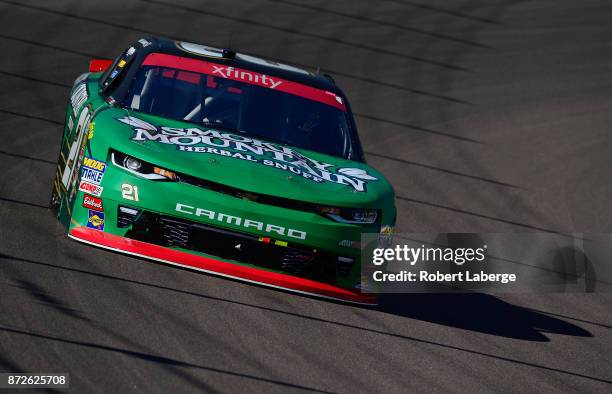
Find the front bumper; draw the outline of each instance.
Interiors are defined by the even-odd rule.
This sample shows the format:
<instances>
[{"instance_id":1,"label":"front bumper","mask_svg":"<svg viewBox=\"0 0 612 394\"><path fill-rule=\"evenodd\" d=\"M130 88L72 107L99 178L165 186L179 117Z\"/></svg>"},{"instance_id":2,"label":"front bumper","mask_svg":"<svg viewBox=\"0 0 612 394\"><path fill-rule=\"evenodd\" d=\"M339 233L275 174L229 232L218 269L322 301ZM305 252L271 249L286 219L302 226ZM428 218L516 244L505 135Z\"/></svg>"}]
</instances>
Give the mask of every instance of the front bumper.
<instances>
[{"instance_id":1,"label":"front bumper","mask_svg":"<svg viewBox=\"0 0 612 394\"><path fill-rule=\"evenodd\" d=\"M79 226L71 228L68 235L77 241L128 254L183 267L244 281L303 294L352 303L367 305L377 305L377 299L375 294L362 294L357 290L350 290L313 280L232 263L169 248L83 227Z\"/></svg>"},{"instance_id":2,"label":"front bumper","mask_svg":"<svg viewBox=\"0 0 612 394\"><path fill-rule=\"evenodd\" d=\"M178 182L157 182L139 177L113 165L109 165L104 175L100 207L104 224L97 228L105 233L196 255L201 255L232 263L312 280L359 292L360 270L360 250L357 246L364 228L357 225L338 223L315 213L278 207L240 198L186 183ZM84 193L79 190L70 216L69 231L77 227L93 228L90 222L92 211L84 206ZM124 217L121 208L140 212L134 218ZM132 195L124 193L126 189L137 191Z\"/></svg>"}]
</instances>

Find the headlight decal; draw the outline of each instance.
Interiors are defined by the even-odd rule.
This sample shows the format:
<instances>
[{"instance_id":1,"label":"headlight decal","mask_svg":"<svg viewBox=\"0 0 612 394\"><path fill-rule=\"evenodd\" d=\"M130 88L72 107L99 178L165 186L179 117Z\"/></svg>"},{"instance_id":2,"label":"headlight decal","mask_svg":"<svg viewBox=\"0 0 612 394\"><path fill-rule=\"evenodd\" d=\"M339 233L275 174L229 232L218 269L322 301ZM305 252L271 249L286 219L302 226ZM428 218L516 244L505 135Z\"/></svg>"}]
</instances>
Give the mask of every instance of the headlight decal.
<instances>
[{"instance_id":1,"label":"headlight decal","mask_svg":"<svg viewBox=\"0 0 612 394\"><path fill-rule=\"evenodd\" d=\"M111 160L113 164L133 174L146 179L155 180L178 181L178 177L176 173L153 165L136 158L124 154L116 151L111 151Z\"/></svg>"}]
</instances>

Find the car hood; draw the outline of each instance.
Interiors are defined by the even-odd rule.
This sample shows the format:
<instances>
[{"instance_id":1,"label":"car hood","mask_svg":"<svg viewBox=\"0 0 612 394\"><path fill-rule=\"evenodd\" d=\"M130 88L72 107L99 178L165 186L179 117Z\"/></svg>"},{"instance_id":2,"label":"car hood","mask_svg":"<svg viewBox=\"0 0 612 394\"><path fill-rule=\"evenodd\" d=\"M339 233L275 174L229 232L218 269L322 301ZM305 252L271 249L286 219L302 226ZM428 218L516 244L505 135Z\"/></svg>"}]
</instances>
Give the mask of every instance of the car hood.
<instances>
[{"instance_id":1,"label":"car hood","mask_svg":"<svg viewBox=\"0 0 612 394\"><path fill-rule=\"evenodd\" d=\"M118 108L113 107L100 111L95 117L95 137L92 143L113 149L170 170L249 191L297 200L331 205L361 207L374 207L388 204L393 198L393 189L383 175L366 164L272 142L248 135L216 129Z\"/></svg>"}]
</instances>

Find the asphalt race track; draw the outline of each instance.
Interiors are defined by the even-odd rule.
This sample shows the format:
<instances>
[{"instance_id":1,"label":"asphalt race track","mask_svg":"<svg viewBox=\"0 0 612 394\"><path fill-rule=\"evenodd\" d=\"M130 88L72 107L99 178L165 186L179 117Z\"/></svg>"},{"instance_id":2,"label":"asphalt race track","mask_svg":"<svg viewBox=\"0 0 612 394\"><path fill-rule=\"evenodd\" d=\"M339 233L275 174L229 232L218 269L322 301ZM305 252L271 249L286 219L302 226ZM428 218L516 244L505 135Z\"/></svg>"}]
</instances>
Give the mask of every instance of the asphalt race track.
<instances>
[{"instance_id":1,"label":"asphalt race track","mask_svg":"<svg viewBox=\"0 0 612 394\"><path fill-rule=\"evenodd\" d=\"M92 56L113 57L133 39L151 34L224 46L333 74L351 99L369 162L388 176L398 193L399 230L429 232L514 232L527 231L612 232L612 3L608 1L411 0L363 1L238 0L0 1L0 281L0 372L70 372L73 392L159 391L279 392L309 390L331 392L473 391L602 392L612 390L612 294L538 294L442 296L427 295L388 297L378 309L366 309L303 297L115 254L70 241L47 209L69 88Z\"/></svg>"}]
</instances>

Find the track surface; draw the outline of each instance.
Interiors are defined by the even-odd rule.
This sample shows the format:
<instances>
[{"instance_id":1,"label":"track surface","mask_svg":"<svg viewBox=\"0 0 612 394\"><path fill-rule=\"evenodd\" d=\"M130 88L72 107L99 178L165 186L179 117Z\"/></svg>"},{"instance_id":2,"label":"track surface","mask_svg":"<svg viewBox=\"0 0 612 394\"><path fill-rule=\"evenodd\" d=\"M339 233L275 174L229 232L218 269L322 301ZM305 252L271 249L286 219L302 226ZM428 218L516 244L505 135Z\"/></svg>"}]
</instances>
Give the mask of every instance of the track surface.
<instances>
[{"instance_id":1,"label":"track surface","mask_svg":"<svg viewBox=\"0 0 612 394\"><path fill-rule=\"evenodd\" d=\"M73 79L86 69L89 56L111 57L135 38L151 33L227 46L267 57L321 69L333 74L352 100L369 162L389 176L398 193L399 227L405 231L521 231L542 230L612 232L612 40L612 4L608 1L466 1L321 1L277 0L239 1L137 0L109 1L45 0L18 2L0 0L0 113L2 143L0 147L0 371L70 371L73 391L217 391L283 392L288 390L353 391L609 391L612 387L612 299L611 295L403 296L375 311L325 302L173 268L103 251L67 240L46 207L52 183L66 100Z\"/></svg>"}]
</instances>

